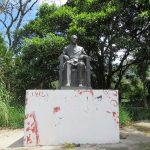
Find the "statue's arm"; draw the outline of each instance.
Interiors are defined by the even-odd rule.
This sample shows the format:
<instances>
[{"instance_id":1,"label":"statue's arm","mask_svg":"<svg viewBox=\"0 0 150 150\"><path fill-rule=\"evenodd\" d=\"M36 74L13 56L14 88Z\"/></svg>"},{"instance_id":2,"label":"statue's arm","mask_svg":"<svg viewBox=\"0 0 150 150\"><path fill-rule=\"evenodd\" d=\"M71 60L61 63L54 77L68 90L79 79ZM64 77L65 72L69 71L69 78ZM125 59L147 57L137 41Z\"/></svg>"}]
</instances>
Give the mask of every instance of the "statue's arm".
<instances>
[{"instance_id":1,"label":"statue's arm","mask_svg":"<svg viewBox=\"0 0 150 150\"><path fill-rule=\"evenodd\" d=\"M83 47L82 50L82 55L87 55Z\"/></svg>"},{"instance_id":2,"label":"statue's arm","mask_svg":"<svg viewBox=\"0 0 150 150\"><path fill-rule=\"evenodd\" d=\"M83 47L82 49L82 53L81 51L80 59L86 59L88 56L85 51Z\"/></svg>"},{"instance_id":3,"label":"statue's arm","mask_svg":"<svg viewBox=\"0 0 150 150\"><path fill-rule=\"evenodd\" d=\"M64 62L64 56L66 52L66 51L65 47L61 55L59 56L60 66L63 66Z\"/></svg>"},{"instance_id":4,"label":"statue's arm","mask_svg":"<svg viewBox=\"0 0 150 150\"><path fill-rule=\"evenodd\" d=\"M65 60L69 60L69 57L67 53L67 48L65 47L63 51L63 57Z\"/></svg>"}]
</instances>

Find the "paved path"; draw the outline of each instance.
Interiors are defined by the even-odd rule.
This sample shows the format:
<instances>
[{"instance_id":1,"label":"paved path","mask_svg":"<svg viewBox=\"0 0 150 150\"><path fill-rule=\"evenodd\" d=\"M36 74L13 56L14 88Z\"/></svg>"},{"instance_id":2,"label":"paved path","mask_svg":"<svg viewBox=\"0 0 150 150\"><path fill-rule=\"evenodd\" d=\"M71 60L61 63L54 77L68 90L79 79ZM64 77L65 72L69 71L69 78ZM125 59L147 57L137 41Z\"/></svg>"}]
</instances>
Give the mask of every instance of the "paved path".
<instances>
[{"instance_id":1,"label":"paved path","mask_svg":"<svg viewBox=\"0 0 150 150\"><path fill-rule=\"evenodd\" d=\"M96 144L91 145L85 144L87 145L80 145L80 147L76 147L73 149L71 150L150 150L150 122L138 122L140 123L135 123L131 126L125 127L120 130L122 139L123 138L126 138L120 140L120 143L116 144L94 145ZM70 150L72 149L67 149L64 145L54 146L48 146L34 147L26 148L28 147L23 147L23 129L17 129L13 130L7 129L1 129L0 132L0 150L11 150L9 149L16 150L66 150Z\"/></svg>"}]
</instances>

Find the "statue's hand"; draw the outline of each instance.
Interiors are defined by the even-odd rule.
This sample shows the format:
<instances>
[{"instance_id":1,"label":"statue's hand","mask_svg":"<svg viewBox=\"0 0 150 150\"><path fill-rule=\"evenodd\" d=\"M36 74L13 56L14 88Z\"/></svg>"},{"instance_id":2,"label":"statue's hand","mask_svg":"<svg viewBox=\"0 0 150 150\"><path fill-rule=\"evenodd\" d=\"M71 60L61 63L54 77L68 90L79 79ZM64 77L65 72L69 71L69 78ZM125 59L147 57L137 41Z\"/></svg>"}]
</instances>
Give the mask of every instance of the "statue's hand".
<instances>
[{"instance_id":1,"label":"statue's hand","mask_svg":"<svg viewBox=\"0 0 150 150\"><path fill-rule=\"evenodd\" d=\"M85 59L89 56L85 55L80 55L80 58L78 59Z\"/></svg>"},{"instance_id":2,"label":"statue's hand","mask_svg":"<svg viewBox=\"0 0 150 150\"><path fill-rule=\"evenodd\" d=\"M64 56L65 60L69 60L69 56L65 55Z\"/></svg>"}]
</instances>

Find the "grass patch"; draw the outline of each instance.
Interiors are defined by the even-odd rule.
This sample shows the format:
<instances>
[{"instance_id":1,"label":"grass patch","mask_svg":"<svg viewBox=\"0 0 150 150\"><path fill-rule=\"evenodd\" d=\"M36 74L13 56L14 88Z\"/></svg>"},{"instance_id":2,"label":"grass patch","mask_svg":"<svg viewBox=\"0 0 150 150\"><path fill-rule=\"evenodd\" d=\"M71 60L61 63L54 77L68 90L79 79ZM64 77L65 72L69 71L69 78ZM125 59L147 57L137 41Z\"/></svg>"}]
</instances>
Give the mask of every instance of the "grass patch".
<instances>
[{"instance_id":1,"label":"grass patch","mask_svg":"<svg viewBox=\"0 0 150 150\"><path fill-rule=\"evenodd\" d=\"M9 110L8 127L15 128L23 128L24 124L24 107L22 106L18 106L20 107L10 107Z\"/></svg>"},{"instance_id":2,"label":"grass patch","mask_svg":"<svg viewBox=\"0 0 150 150\"><path fill-rule=\"evenodd\" d=\"M6 104L4 102L0 101L0 126L7 126L8 122L8 117L9 119L8 115L9 113L8 112L8 108Z\"/></svg>"},{"instance_id":3,"label":"grass patch","mask_svg":"<svg viewBox=\"0 0 150 150\"><path fill-rule=\"evenodd\" d=\"M75 144L66 142L64 145L64 149L67 150L74 150L75 148Z\"/></svg>"}]
</instances>

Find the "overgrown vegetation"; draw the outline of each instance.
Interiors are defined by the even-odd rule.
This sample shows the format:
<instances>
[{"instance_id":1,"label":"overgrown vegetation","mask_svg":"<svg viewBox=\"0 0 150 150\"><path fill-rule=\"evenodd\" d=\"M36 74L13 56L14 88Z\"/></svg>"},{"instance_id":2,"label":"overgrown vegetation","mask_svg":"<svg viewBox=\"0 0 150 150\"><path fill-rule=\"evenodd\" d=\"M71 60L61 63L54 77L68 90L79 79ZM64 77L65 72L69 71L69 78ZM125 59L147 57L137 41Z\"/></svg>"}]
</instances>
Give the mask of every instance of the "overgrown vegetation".
<instances>
[{"instance_id":1,"label":"overgrown vegetation","mask_svg":"<svg viewBox=\"0 0 150 150\"><path fill-rule=\"evenodd\" d=\"M64 149L67 150L74 150L75 148L75 144L66 142L64 145Z\"/></svg>"},{"instance_id":2,"label":"overgrown vegetation","mask_svg":"<svg viewBox=\"0 0 150 150\"><path fill-rule=\"evenodd\" d=\"M150 9L149 11L150 2L145 0L139 0L135 1L131 0L124 1L118 0L111 0L105 1L101 0L74 0L68 2L66 5L59 7L52 5L45 4L40 7L35 18L27 23L23 27L19 26L16 31L9 29L7 34L9 41L9 45L5 43L2 35L0 35L0 112L1 110L0 116L4 126L22 126L21 120L23 111L16 109L15 105L22 109L24 105L25 89L55 89L58 82L58 57L62 52L65 45L69 42L68 37L72 34L77 34L79 38L79 44L85 48L87 54L91 56L92 76L92 89L118 89L120 92L119 102L128 109L121 106L120 111L120 118L121 124L125 124L131 120L131 118L135 119L139 115L135 115L142 110L142 118L138 117L138 119L149 119L149 109L150 105L149 101L150 97L150 48L149 44L150 38ZM131 109L129 107L138 107L136 106L144 108ZM8 116L8 112L10 112L10 116ZM7 17L3 19L8 19Z\"/></svg>"},{"instance_id":3,"label":"overgrown vegetation","mask_svg":"<svg viewBox=\"0 0 150 150\"><path fill-rule=\"evenodd\" d=\"M24 124L24 108L25 107L21 106L16 107L18 106L14 107L10 107L9 110L8 125L6 126L13 128L23 128Z\"/></svg>"},{"instance_id":4,"label":"overgrown vegetation","mask_svg":"<svg viewBox=\"0 0 150 150\"><path fill-rule=\"evenodd\" d=\"M130 123L132 119L132 117L130 113L128 112L127 108L123 107L125 106L120 105L119 110L119 119L120 125L126 125Z\"/></svg>"}]
</instances>

